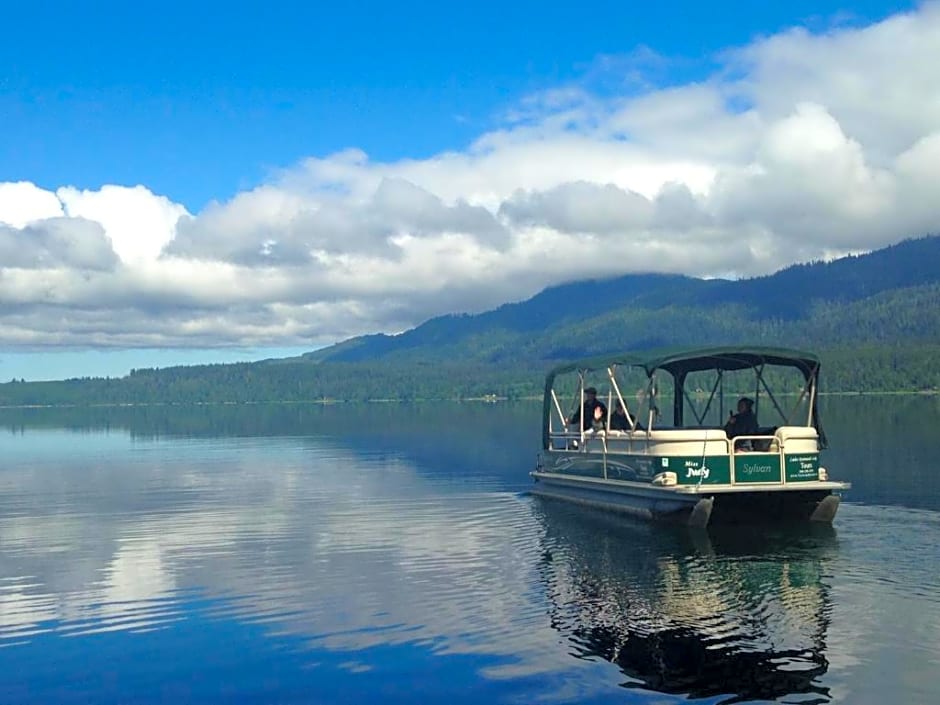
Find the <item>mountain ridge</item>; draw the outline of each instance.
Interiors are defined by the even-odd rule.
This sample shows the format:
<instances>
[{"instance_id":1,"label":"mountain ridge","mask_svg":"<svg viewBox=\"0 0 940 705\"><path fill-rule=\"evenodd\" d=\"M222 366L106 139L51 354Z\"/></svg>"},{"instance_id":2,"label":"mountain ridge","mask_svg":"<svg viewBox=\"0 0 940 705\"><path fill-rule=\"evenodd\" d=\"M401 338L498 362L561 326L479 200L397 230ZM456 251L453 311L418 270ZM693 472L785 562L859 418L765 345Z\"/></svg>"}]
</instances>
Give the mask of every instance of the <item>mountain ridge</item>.
<instances>
[{"instance_id":1,"label":"mountain ridge","mask_svg":"<svg viewBox=\"0 0 940 705\"><path fill-rule=\"evenodd\" d=\"M787 337L782 328L817 330L812 323L824 310L857 304L890 292L913 290L912 298L922 305L925 295L929 301L937 294L928 287L940 283L940 236L930 235L911 239L861 255L852 255L826 262L816 261L791 265L769 275L739 280L705 279L673 274L642 273L569 282L549 287L523 301L508 303L479 314L448 314L436 317L397 335L374 334L357 337L301 356L309 362L359 362L385 360L432 359L467 351L480 360L499 362L513 347L528 349L527 355L542 359L558 359L586 351L579 347L545 347L536 355L529 343L553 332L563 337L565 328L584 329L603 327L603 321L612 317L635 332L644 325L648 332L626 341L614 335L625 349L647 349L678 342L665 334L664 322L685 316L690 320L689 328L715 326L713 313L722 311L748 327L761 329L760 339L779 343L773 336ZM825 330L812 334L813 343L825 342ZM915 338L936 338L917 334Z\"/></svg>"}]
</instances>

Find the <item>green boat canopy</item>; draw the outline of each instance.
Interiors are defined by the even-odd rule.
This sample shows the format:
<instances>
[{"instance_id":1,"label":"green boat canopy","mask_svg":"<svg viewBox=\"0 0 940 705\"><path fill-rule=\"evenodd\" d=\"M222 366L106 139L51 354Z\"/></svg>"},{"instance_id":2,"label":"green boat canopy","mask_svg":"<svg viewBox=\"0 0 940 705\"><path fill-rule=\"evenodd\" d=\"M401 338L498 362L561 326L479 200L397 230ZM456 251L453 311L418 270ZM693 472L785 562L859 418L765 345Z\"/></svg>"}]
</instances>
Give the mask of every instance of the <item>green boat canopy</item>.
<instances>
[{"instance_id":1,"label":"green boat canopy","mask_svg":"<svg viewBox=\"0 0 940 705\"><path fill-rule=\"evenodd\" d=\"M801 350L779 347L745 346L726 346L722 347L661 350L644 353L624 353L592 357L566 363L550 370L546 375L543 408L543 447L548 447L549 441L548 425L551 412L550 397L556 376L569 373L605 370L611 366L640 368L650 378L656 370L664 370L672 375L678 388L682 387L687 375L692 372L707 370L729 371L760 368L765 365L791 367L800 371L807 382L818 379L821 361L815 354ZM824 448L826 441L819 420L814 398L812 413L813 424L819 432ZM681 415L681 395L677 394L674 403Z\"/></svg>"},{"instance_id":2,"label":"green boat canopy","mask_svg":"<svg viewBox=\"0 0 940 705\"><path fill-rule=\"evenodd\" d=\"M651 351L643 355L627 353L593 357L575 361L558 366L549 371L546 380L548 388L555 377L561 374L605 369L613 365L642 368L649 377L658 368L667 371L677 377L683 377L690 372L712 369L730 371L758 367L764 364L795 367L808 378L818 372L820 361L816 355L805 351L779 347L741 346Z\"/></svg>"}]
</instances>

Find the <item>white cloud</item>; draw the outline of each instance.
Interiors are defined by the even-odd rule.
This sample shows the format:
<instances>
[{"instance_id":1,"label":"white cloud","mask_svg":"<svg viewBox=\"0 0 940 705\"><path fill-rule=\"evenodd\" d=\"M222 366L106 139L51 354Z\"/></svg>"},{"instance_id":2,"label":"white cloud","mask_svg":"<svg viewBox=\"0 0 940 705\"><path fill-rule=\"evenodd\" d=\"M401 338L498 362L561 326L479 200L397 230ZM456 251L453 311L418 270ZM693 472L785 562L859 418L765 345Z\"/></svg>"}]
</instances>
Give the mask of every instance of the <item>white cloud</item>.
<instances>
[{"instance_id":1,"label":"white cloud","mask_svg":"<svg viewBox=\"0 0 940 705\"><path fill-rule=\"evenodd\" d=\"M526 296L560 280L647 270L705 275L766 273L796 261L873 248L940 229L940 205L933 196L940 174L940 43L940 5L933 3L865 28L837 28L817 34L797 28L724 53L715 74L698 82L658 90L637 74L638 62L601 56L582 84L563 85L519 102L500 128L482 135L468 148L413 161L375 162L358 149L305 160L266 184L195 214L142 186L48 191L28 183L0 183L0 344L137 345L317 345L364 332L401 330L430 316L451 311L477 311ZM605 72L614 76L607 84L628 86L625 95L595 94L588 88Z\"/></svg>"},{"instance_id":2,"label":"white cloud","mask_svg":"<svg viewBox=\"0 0 940 705\"><path fill-rule=\"evenodd\" d=\"M186 209L162 196L157 196L142 186L130 188L118 186L105 186L97 191L82 191L69 187L59 189L57 195L69 216L97 221L102 225L115 251L124 263L131 263L152 260L173 237L176 224L180 217L186 214Z\"/></svg>"},{"instance_id":3,"label":"white cloud","mask_svg":"<svg viewBox=\"0 0 940 705\"><path fill-rule=\"evenodd\" d=\"M652 216L652 203L642 195L621 189L611 184L603 185L580 181L563 184L547 191L533 192L518 192L502 204L500 211L509 221L520 226L542 225L563 233L594 233L602 235L621 233L646 227Z\"/></svg>"},{"instance_id":4,"label":"white cloud","mask_svg":"<svg viewBox=\"0 0 940 705\"><path fill-rule=\"evenodd\" d=\"M80 218L55 217L31 222L19 229L0 224L0 260L6 269L45 269L61 267L70 267L76 270L109 270L116 264L117 259L100 223Z\"/></svg>"},{"instance_id":5,"label":"white cloud","mask_svg":"<svg viewBox=\"0 0 940 705\"><path fill-rule=\"evenodd\" d=\"M62 205L55 194L40 188L29 182L9 182L0 184L0 223L17 228L22 228L32 222L64 215Z\"/></svg>"},{"instance_id":6,"label":"white cloud","mask_svg":"<svg viewBox=\"0 0 940 705\"><path fill-rule=\"evenodd\" d=\"M872 167L866 160L863 146L843 134L841 127L823 107L813 104L798 104L792 114L768 126L752 162L744 169L725 172L717 182L711 200L722 222L729 230L749 223L756 224L777 237L781 243L833 247L843 250L868 248L903 233L896 209L895 180L890 172ZM881 215L889 215L888 222L882 220Z\"/></svg>"},{"instance_id":7,"label":"white cloud","mask_svg":"<svg viewBox=\"0 0 940 705\"><path fill-rule=\"evenodd\" d=\"M849 137L859 141L874 162L889 165L897 154L936 128L940 119L940 74L935 69L940 49L940 3L928 2L915 11L897 15L865 28L834 31L819 37L799 28L770 38L733 54L732 66L746 75L738 88L764 114L775 120L791 113L796 102L810 102L825 106Z\"/></svg>"}]
</instances>

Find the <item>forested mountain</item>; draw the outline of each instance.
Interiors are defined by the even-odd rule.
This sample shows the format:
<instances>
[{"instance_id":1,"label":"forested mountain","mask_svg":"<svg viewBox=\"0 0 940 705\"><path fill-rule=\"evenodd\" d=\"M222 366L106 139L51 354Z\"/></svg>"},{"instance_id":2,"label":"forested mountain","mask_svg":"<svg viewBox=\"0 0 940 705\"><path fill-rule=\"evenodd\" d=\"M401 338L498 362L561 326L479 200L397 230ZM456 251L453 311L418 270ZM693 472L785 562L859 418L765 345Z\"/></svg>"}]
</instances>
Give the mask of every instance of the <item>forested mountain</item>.
<instances>
[{"instance_id":1,"label":"forested mountain","mask_svg":"<svg viewBox=\"0 0 940 705\"><path fill-rule=\"evenodd\" d=\"M864 255L791 266L770 276L741 280L705 280L673 275L645 274L577 282L549 288L526 301L506 305L480 315L450 315L435 318L397 336L373 335L355 339L303 356L310 361L422 360L465 359L498 364L508 359L553 360L617 350L738 342L832 347L843 344L940 342L940 235L911 240Z\"/></svg>"},{"instance_id":2,"label":"forested mountain","mask_svg":"<svg viewBox=\"0 0 940 705\"><path fill-rule=\"evenodd\" d=\"M823 360L822 388L831 391L940 390L940 236L910 240L866 255L793 266L770 276L738 281L710 280L659 274L630 275L613 279L577 282L549 288L528 300L505 305L484 314L440 316L398 336L363 336L298 358L223 365L208 365L136 370L122 379L77 379L55 382L0 384L0 405L266 402L270 401L464 399L493 394L511 398L540 395L544 372L557 361L608 352L678 346L707 346L721 344L776 344L819 351Z\"/></svg>"}]
</instances>

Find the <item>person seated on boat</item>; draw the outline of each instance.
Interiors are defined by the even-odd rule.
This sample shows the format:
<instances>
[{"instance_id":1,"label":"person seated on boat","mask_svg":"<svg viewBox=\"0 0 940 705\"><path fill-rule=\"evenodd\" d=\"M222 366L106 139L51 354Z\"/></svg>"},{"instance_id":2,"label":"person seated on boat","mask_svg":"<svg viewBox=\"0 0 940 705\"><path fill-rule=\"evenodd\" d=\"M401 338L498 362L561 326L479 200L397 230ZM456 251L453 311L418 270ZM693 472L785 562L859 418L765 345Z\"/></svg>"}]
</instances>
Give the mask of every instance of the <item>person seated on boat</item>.
<instances>
[{"instance_id":1,"label":"person seated on boat","mask_svg":"<svg viewBox=\"0 0 940 705\"><path fill-rule=\"evenodd\" d=\"M612 413L610 419L610 430L629 431L633 426L634 418L624 407L622 402L618 400ZM642 430L641 426L637 423L636 430Z\"/></svg>"},{"instance_id":2,"label":"person seated on boat","mask_svg":"<svg viewBox=\"0 0 940 705\"><path fill-rule=\"evenodd\" d=\"M756 417L753 411L753 407L754 403L752 399L743 396L737 403L737 413L729 412L729 419L724 428L728 437L733 438L737 436L748 435L757 435L759 428Z\"/></svg>"},{"instance_id":3,"label":"person seated on boat","mask_svg":"<svg viewBox=\"0 0 940 705\"><path fill-rule=\"evenodd\" d=\"M599 429L604 429L607 415L607 408L596 396L598 391L593 387L589 387L584 390L584 401L582 407L578 409L566 420L567 424L575 426L580 429L581 425L582 413L585 420L584 430Z\"/></svg>"}]
</instances>

